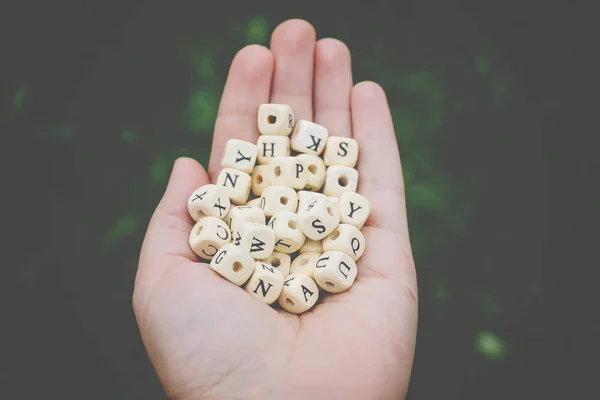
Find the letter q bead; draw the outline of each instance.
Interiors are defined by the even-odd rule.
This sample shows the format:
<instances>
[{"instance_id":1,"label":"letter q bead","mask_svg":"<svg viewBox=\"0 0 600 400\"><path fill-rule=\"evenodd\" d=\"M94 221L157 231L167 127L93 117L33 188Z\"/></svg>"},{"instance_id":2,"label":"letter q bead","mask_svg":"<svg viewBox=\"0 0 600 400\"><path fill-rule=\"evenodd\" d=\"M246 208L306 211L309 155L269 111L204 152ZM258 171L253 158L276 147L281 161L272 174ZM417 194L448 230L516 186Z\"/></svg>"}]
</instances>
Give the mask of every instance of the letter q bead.
<instances>
[{"instance_id":1,"label":"letter q bead","mask_svg":"<svg viewBox=\"0 0 600 400\"><path fill-rule=\"evenodd\" d=\"M284 278L280 271L265 263L260 261L256 263L255 270L245 286L245 290L252 296L269 305L276 301L280 295L283 287Z\"/></svg>"},{"instance_id":2,"label":"letter q bead","mask_svg":"<svg viewBox=\"0 0 600 400\"><path fill-rule=\"evenodd\" d=\"M313 279L307 275L300 273L294 273L285 278L282 291L278 301L282 308L290 313L299 314L306 311L315 305L319 297L319 288Z\"/></svg>"},{"instance_id":3,"label":"letter q bead","mask_svg":"<svg viewBox=\"0 0 600 400\"><path fill-rule=\"evenodd\" d=\"M208 184L199 188L192 193L188 200L188 212L195 222L206 216L213 216L223 219L229 211L231 203L227 193L223 188L213 184Z\"/></svg>"},{"instance_id":4,"label":"letter q bead","mask_svg":"<svg viewBox=\"0 0 600 400\"><path fill-rule=\"evenodd\" d=\"M341 251L350 256L355 262L363 255L365 248L365 239L360 230L353 226L348 224L339 224L337 228L322 241L323 249L325 252L333 250Z\"/></svg>"},{"instance_id":5,"label":"letter q bead","mask_svg":"<svg viewBox=\"0 0 600 400\"><path fill-rule=\"evenodd\" d=\"M356 192L358 184L359 175L357 170L351 167L336 165L334 165L327 168L326 176L323 191L326 196L335 197L340 197L345 192Z\"/></svg>"},{"instance_id":6,"label":"letter q bead","mask_svg":"<svg viewBox=\"0 0 600 400\"><path fill-rule=\"evenodd\" d=\"M345 291L351 287L355 280L357 273L357 268L356 264L351 257L344 253L339 251L328 251L323 254L316 263L314 275L314 279L321 288L331 293L339 293Z\"/></svg>"},{"instance_id":7,"label":"letter q bead","mask_svg":"<svg viewBox=\"0 0 600 400\"><path fill-rule=\"evenodd\" d=\"M229 228L224 221L216 217L204 217L199 220L192 229L189 238L189 244L192 250L200 257L206 260L211 260L220 248L230 242L231 236Z\"/></svg>"},{"instance_id":8,"label":"letter q bead","mask_svg":"<svg viewBox=\"0 0 600 400\"><path fill-rule=\"evenodd\" d=\"M231 243L228 243L219 249L219 250L210 262L210 268L237 286L243 285L253 273L255 268L255 261L249 254L249 253Z\"/></svg>"}]
</instances>

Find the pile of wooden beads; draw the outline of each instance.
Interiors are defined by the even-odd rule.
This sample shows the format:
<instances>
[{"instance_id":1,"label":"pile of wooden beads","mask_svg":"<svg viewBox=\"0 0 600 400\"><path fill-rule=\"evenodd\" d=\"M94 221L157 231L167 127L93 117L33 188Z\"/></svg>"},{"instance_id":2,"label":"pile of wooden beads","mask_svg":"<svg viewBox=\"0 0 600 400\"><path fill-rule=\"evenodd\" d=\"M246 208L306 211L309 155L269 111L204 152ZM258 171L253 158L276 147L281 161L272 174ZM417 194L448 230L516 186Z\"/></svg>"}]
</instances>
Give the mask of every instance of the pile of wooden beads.
<instances>
[{"instance_id":1,"label":"pile of wooden beads","mask_svg":"<svg viewBox=\"0 0 600 400\"><path fill-rule=\"evenodd\" d=\"M188 201L188 209L192 218L197 221L190 234L189 243L193 251L201 258L210 261L210 268L237 286L242 286L252 296L270 305L276 302L286 311L297 314L307 311L317 303L320 289L335 294L348 290L354 282L358 271L356 263L365 250L365 239L360 230L369 216L370 208L368 200L356 192L359 174L355 168L358 157L358 143L352 138L329 136L327 128L306 120L295 121L291 106L279 104L262 104L258 111L258 129L261 134L256 144L234 139L226 143L216 184L204 185L192 193Z\"/></svg>"}]
</instances>

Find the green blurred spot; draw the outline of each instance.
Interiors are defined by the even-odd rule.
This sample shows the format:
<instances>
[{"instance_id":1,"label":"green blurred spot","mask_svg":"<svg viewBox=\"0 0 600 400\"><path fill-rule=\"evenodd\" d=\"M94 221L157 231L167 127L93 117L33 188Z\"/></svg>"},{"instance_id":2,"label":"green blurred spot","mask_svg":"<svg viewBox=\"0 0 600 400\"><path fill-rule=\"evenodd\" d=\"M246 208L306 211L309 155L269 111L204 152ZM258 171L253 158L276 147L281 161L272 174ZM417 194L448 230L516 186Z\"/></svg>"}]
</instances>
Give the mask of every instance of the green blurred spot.
<instances>
[{"instance_id":1,"label":"green blurred spot","mask_svg":"<svg viewBox=\"0 0 600 400\"><path fill-rule=\"evenodd\" d=\"M505 354L506 351L504 343L494 334L488 331L482 331L477 333L475 340L475 347L479 353L493 360L501 359Z\"/></svg>"},{"instance_id":2,"label":"green blurred spot","mask_svg":"<svg viewBox=\"0 0 600 400\"><path fill-rule=\"evenodd\" d=\"M490 72L491 66L490 61L487 57L483 56L476 56L475 59L475 67L477 72L481 74L487 74Z\"/></svg>"},{"instance_id":3,"label":"green blurred spot","mask_svg":"<svg viewBox=\"0 0 600 400\"><path fill-rule=\"evenodd\" d=\"M255 16L248 22L248 26L246 34L246 44L265 44L267 40L269 29L268 22L264 16Z\"/></svg>"},{"instance_id":4,"label":"green blurred spot","mask_svg":"<svg viewBox=\"0 0 600 400\"><path fill-rule=\"evenodd\" d=\"M150 167L149 174L150 179L155 182L159 183L164 184L168 181L171 164L168 161L166 156L161 154L155 158Z\"/></svg>"},{"instance_id":5,"label":"green blurred spot","mask_svg":"<svg viewBox=\"0 0 600 400\"><path fill-rule=\"evenodd\" d=\"M441 302L445 302L447 301L449 296L449 292L447 287L443 282L437 281L435 284L435 292L437 299Z\"/></svg>"},{"instance_id":6,"label":"green blurred spot","mask_svg":"<svg viewBox=\"0 0 600 400\"><path fill-rule=\"evenodd\" d=\"M214 65L213 58L212 54L208 51L196 55L194 59L194 63L198 76L202 79L208 81L213 81L216 77L216 71Z\"/></svg>"},{"instance_id":7,"label":"green blurred spot","mask_svg":"<svg viewBox=\"0 0 600 400\"><path fill-rule=\"evenodd\" d=\"M441 214L445 211L447 204L447 196L445 186L442 181L433 179L428 181L413 181L409 191L407 187L407 203L417 206L428 211Z\"/></svg>"},{"instance_id":8,"label":"green blurred spot","mask_svg":"<svg viewBox=\"0 0 600 400\"><path fill-rule=\"evenodd\" d=\"M480 299L480 304L485 313L489 315L499 314L503 310L499 298L493 294L488 292L483 292Z\"/></svg>"},{"instance_id":9,"label":"green blurred spot","mask_svg":"<svg viewBox=\"0 0 600 400\"><path fill-rule=\"evenodd\" d=\"M24 85L16 91L13 97L13 110L16 111L20 111L24 105L24 101L28 91L28 85Z\"/></svg>"},{"instance_id":10,"label":"green blurred spot","mask_svg":"<svg viewBox=\"0 0 600 400\"><path fill-rule=\"evenodd\" d=\"M204 132L208 135L212 131L217 112L218 104L215 93L204 90L198 90L191 94L187 104L186 116L189 130L195 133L199 133Z\"/></svg>"},{"instance_id":11,"label":"green blurred spot","mask_svg":"<svg viewBox=\"0 0 600 400\"><path fill-rule=\"evenodd\" d=\"M508 84L500 80L496 80L492 82L490 90L491 92L491 98L493 103L497 105L504 103L508 94L509 90Z\"/></svg>"},{"instance_id":12,"label":"green blurred spot","mask_svg":"<svg viewBox=\"0 0 600 400\"><path fill-rule=\"evenodd\" d=\"M107 234L105 238L105 245L110 247L118 244L122 239L135 233L137 229L138 223L137 219L134 215L126 214L121 217L117 222L113 228Z\"/></svg>"},{"instance_id":13,"label":"green blurred spot","mask_svg":"<svg viewBox=\"0 0 600 400\"><path fill-rule=\"evenodd\" d=\"M134 130L128 129L124 129L121 133L121 139L127 143L131 143L132 144L138 141L139 137L137 135Z\"/></svg>"}]
</instances>

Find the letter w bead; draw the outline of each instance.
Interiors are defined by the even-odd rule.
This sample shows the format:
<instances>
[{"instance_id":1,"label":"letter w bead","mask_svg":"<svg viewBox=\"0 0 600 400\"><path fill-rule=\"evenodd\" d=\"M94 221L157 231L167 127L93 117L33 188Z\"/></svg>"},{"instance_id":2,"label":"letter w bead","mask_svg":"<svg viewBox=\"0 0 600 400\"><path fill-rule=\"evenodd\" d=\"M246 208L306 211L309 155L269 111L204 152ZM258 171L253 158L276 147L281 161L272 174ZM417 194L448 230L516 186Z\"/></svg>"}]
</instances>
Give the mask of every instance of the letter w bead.
<instances>
[{"instance_id":1,"label":"letter w bead","mask_svg":"<svg viewBox=\"0 0 600 400\"><path fill-rule=\"evenodd\" d=\"M250 251L251 253L259 251L264 251L265 244L266 243L255 237L253 237L252 240Z\"/></svg>"}]
</instances>

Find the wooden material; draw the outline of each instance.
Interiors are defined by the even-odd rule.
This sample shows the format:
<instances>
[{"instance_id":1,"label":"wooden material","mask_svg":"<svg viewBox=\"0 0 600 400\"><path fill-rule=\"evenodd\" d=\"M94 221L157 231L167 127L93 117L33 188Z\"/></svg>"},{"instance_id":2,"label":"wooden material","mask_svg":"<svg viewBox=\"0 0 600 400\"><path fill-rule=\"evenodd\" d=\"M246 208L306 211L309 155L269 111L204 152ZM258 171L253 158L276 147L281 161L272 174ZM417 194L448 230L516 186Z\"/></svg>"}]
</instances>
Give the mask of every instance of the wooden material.
<instances>
[{"instance_id":1,"label":"wooden material","mask_svg":"<svg viewBox=\"0 0 600 400\"><path fill-rule=\"evenodd\" d=\"M196 221L206 216L214 216L223 219L229 211L231 203L227 192L222 188L213 184L207 184L194 191L189 198L187 204L189 213L193 220Z\"/></svg>"},{"instance_id":2,"label":"wooden material","mask_svg":"<svg viewBox=\"0 0 600 400\"><path fill-rule=\"evenodd\" d=\"M280 135L287 136L292 132L295 122L292 108L288 105L270 103L268 104L263 104L259 107L258 114L258 130L263 135Z\"/></svg>"},{"instance_id":3,"label":"wooden material","mask_svg":"<svg viewBox=\"0 0 600 400\"><path fill-rule=\"evenodd\" d=\"M270 254L272 255L260 261L267 263L270 265L280 271L284 277L288 276L290 271L291 263L291 256L292 255L274 251Z\"/></svg>"},{"instance_id":4,"label":"wooden material","mask_svg":"<svg viewBox=\"0 0 600 400\"><path fill-rule=\"evenodd\" d=\"M291 265L290 273L302 273L307 275L313 278L316 264L322 254L323 253L317 252L307 252L299 255L295 258Z\"/></svg>"},{"instance_id":5,"label":"wooden material","mask_svg":"<svg viewBox=\"0 0 600 400\"><path fill-rule=\"evenodd\" d=\"M319 155L323 152L328 136L328 131L325 127L306 120L299 120L295 126L290 140L292 149L300 153Z\"/></svg>"},{"instance_id":6,"label":"wooden material","mask_svg":"<svg viewBox=\"0 0 600 400\"><path fill-rule=\"evenodd\" d=\"M321 288L331 293L339 293L348 290L354 282L357 274L357 268L356 264L351 257L344 253L339 251L328 251L323 254L316 263L314 275L314 279Z\"/></svg>"},{"instance_id":7,"label":"wooden material","mask_svg":"<svg viewBox=\"0 0 600 400\"><path fill-rule=\"evenodd\" d=\"M266 218L263 210L258 207L255 207L248 205L236 206L231 208L226 220L231 231L232 240L236 240L240 237L239 233L244 225L245 222L253 222L264 225L266 224Z\"/></svg>"},{"instance_id":8,"label":"wooden material","mask_svg":"<svg viewBox=\"0 0 600 400\"><path fill-rule=\"evenodd\" d=\"M326 176L323 191L326 196L339 197L345 192L356 192L358 184L359 175L357 170L350 167L334 165L327 168Z\"/></svg>"},{"instance_id":9,"label":"wooden material","mask_svg":"<svg viewBox=\"0 0 600 400\"><path fill-rule=\"evenodd\" d=\"M335 136L330 136L327 140L323 156L324 162L326 166L339 165L355 168L358 158L358 144L356 140L350 138Z\"/></svg>"},{"instance_id":10,"label":"wooden material","mask_svg":"<svg viewBox=\"0 0 600 400\"><path fill-rule=\"evenodd\" d=\"M323 253L323 248L322 241L316 241L309 238L307 238L304 243L303 245L299 250L300 253L313 252Z\"/></svg>"},{"instance_id":11,"label":"wooden material","mask_svg":"<svg viewBox=\"0 0 600 400\"><path fill-rule=\"evenodd\" d=\"M298 210L298 217L301 229L307 237L313 240L321 240L332 232L338 225L340 221L339 213L337 208L330 200L325 197L316 197L309 200L305 208Z\"/></svg>"},{"instance_id":12,"label":"wooden material","mask_svg":"<svg viewBox=\"0 0 600 400\"><path fill-rule=\"evenodd\" d=\"M266 165L275 157L285 157L290 156L291 152L290 147L290 140L288 136L265 135L260 135L257 141L257 147L258 155L257 159L259 164Z\"/></svg>"},{"instance_id":13,"label":"wooden material","mask_svg":"<svg viewBox=\"0 0 600 400\"><path fill-rule=\"evenodd\" d=\"M248 173L230 168L223 168L220 172L217 178L217 185L223 188L227 193L231 202L237 205L242 205L246 203L248 199L251 187L251 177Z\"/></svg>"},{"instance_id":14,"label":"wooden material","mask_svg":"<svg viewBox=\"0 0 600 400\"><path fill-rule=\"evenodd\" d=\"M237 286L241 286L247 281L254 271L255 267L255 261L249 254L249 253L236 246L232 243L228 243L219 249L219 250L212 259L210 263L210 268Z\"/></svg>"},{"instance_id":15,"label":"wooden material","mask_svg":"<svg viewBox=\"0 0 600 400\"><path fill-rule=\"evenodd\" d=\"M276 157L270 162L269 167L271 169L270 176L270 184L273 186L286 186L298 190L302 189L306 186L308 177L308 169L305 161L297 157Z\"/></svg>"},{"instance_id":16,"label":"wooden material","mask_svg":"<svg viewBox=\"0 0 600 400\"><path fill-rule=\"evenodd\" d=\"M189 245L196 254L203 259L210 261L221 247L230 242L231 238L230 229L224 221L216 217L209 216L200 219L195 225L192 230L189 237Z\"/></svg>"},{"instance_id":17,"label":"wooden material","mask_svg":"<svg viewBox=\"0 0 600 400\"><path fill-rule=\"evenodd\" d=\"M306 238L300 227L298 217L295 213L288 211L280 211L272 216L269 222L268 226L274 230L275 234L275 243L274 250L278 252L289 254L297 251L303 245Z\"/></svg>"},{"instance_id":18,"label":"wooden material","mask_svg":"<svg viewBox=\"0 0 600 400\"><path fill-rule=\"evenodd\" d=\"M282 308L291 313L298 314L305 312L315 305L319 297L319 288L313 279L305 274L295 273L285 278L281 295L279 297L278 301Z\"/></svg>"},{"instance_id":19,"label":"wooden material","mask_svg":"<svg viewBox=\"0 0 600 400\"><path fill-rule=\"evenodd\" d=\"M277 300L282 291L284 278L280 271L266 263L258 261L253 272L244 289L253 297L267 304L271 304Z\"/></svg>"},{"instance_id":20,"label":"wooden material","mask_svg":"<svg viewBox=\"0 0 600 400\"><path fill-rule=\"evenodd\" d=\"M325 252L333 250L341 251L350 256L356 262L364 253L366 244L364 236L358 228L348 224L339 224L337 228L329 235L323 239L322 245Z\"/></svg>"},{"instance_id":21,"label":"wooden material","mask_svg":"<svg viewBox=\"0 0 600 400\"><path fill-rule=\"evenodd\" d=\"M233 168L247 173L251 173L255 165L257 158L257 146L252 143L236 139L229 139L226 144L224 150L221 165L224 168Z\"/></svg>"},{"instance_id":22,"label":"wooden material","mask_svg":"<svg viewBox=\"0 0 600 400\"><path fill-rule=\"evenodd\" d=\"M248 253L255 259L259 260L269 257L273 251L275 243L275 234L273 229L263 224L247 221L249 222L244 222L243 226L239 233L241 238L233 243Z\"/></svg>"},{"instance_id":23,"label":"wooden material","mask_svg":"<svg viewBox=\"0 0 600 400\"><path fill-rule=\"evenodd\" d=\"M304 188L313 191L317 191L321 189L325 181L326 171L326 167L323 161L319 156L307 154L299 154L297 158L305 162L307 169L307 180L306 184Z\"/></svg>"},{"instance_id":24,"label":"wooden material","mask_svg":"<svg viewBox=\"0 0 600 400\"><path fill-rule=\"evenodd\" d=\"M296 191L291 188L283 186L269 186L262 192L260 205L267 217L269 217L280 211L285 211L296 212L298 203L298 199Z\"/></svg>"},{"instance_id":25,"label":"wooden material","mask_svg":"<svg viewBox=\"0 0 600 400\"><path fill-rule=\"evenodd\" d=\"M371 210L369 201L363 196L357 193L351 192L344 192L341 196L337 206L340 216L340 221L345 224L349 224L354 226L359 229L361 229L367 220Z\"/></svg>"}]
</instances>

